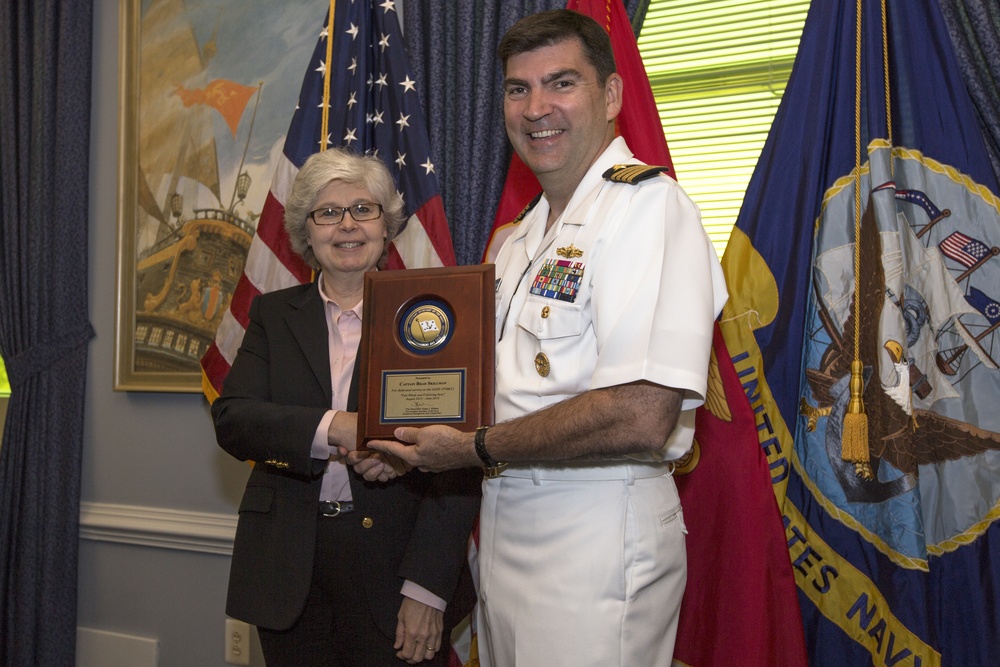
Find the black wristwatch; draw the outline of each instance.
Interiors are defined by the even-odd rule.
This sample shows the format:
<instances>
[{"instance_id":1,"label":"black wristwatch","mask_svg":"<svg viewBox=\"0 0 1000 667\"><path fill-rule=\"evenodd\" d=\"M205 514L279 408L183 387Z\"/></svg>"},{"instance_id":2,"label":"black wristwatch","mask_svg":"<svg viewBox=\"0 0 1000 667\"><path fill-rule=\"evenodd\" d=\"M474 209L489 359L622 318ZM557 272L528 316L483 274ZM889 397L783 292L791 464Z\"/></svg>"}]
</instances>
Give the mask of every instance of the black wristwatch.
<instances>
[{"instance_id":1,"label":"black wristwatch","mask_svg":"<svg viewBox=\"0 0 1000 667\"><path fill-rule=\"evenodd\" d=\"M491 427L486 425L477 427L475 434L474 441L475 452L482 462L484 467L484 474L489 478L497 477L507 467L506 463L497 461L487 452L485 444L485 437L486 431Z\"/></svg>"}]
</instances>

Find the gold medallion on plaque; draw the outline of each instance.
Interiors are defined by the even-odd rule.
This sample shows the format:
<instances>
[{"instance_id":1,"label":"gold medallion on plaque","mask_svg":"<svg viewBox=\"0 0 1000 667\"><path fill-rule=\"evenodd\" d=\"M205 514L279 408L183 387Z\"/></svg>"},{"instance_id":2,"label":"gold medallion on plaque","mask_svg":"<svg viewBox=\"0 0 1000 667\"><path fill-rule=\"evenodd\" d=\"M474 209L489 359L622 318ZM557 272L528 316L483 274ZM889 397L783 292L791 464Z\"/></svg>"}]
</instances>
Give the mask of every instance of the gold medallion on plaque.
<instances>
[{"instance_id":1,"label":"gold medallion on plaque","mask_svg":"<svg viewBox=\"0 0 1000 667\"><path fill-rule=\"evenodd\" d=\"M422 301L410 307L406 312L400 324L400 333L404 345L413 352L422 353L428 353L445 344L449 339L452 328L452 319L450 311L443 303L432 301Z\"/></svg>"}]
</instances>

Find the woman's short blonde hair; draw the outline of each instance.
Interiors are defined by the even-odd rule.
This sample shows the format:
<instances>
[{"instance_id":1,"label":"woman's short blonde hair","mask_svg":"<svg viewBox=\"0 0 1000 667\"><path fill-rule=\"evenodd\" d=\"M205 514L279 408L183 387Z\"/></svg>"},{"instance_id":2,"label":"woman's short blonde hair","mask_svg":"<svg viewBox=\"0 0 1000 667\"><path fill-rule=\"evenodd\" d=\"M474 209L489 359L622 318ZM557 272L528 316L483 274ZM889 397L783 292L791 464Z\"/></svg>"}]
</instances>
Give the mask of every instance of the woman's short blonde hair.
<instances>
[{"instance_id":1,"label":"woman's short blonde hair","mask_svg":"<svg viewBox=\"0 0 1000 667\"><path fill-rule=\"evenodd\" d=\"M285 204L284 226L292 248L310 267L317 268L317 261L308 240L307 226L309 214L314 208L319 191L332 181L339 181L349 185L365 188L382 207L387 240L377 265L381 270L386 265L388 243L399 233L405 218L403 200L396 189L394 179L385 164L377 158L358 154L337 146L317 153L308 158L296 176L289 196Z\"/></svg>"}]
</instances>

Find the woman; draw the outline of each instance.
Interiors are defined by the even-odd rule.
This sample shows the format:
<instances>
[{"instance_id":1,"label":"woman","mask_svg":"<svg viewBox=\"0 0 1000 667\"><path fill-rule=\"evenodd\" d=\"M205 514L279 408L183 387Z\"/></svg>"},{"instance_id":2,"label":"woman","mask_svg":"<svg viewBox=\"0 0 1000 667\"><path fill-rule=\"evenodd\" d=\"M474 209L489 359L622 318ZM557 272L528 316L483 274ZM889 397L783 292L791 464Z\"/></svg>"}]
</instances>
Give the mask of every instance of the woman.
<instances>
[{"instance_id":1,"label":"woman","mask_svg":"<svg viewBox=\"0 0 1000 667\"><path fill-rule=\"evenodd\" d=\"M356 355L360 338L364 273L385 265L388 244L403 224L403 203L383 162L336 148L313 155L297 174L286 207L285 226L293 249L319 273L315 282L258 296L251 304L245 338L212 411L219 445L234 457L255 462L242 500L230 576L227 614L257 626L268 667L399 665L405 663L447 664L450 628L470 611L475 598L467 568L467 542L479 505L480 481L471 473L432 475L416 471L385 483L367 482L346 464L346 454L356 448L357 394Z\"/></svg>"}]
</instances>

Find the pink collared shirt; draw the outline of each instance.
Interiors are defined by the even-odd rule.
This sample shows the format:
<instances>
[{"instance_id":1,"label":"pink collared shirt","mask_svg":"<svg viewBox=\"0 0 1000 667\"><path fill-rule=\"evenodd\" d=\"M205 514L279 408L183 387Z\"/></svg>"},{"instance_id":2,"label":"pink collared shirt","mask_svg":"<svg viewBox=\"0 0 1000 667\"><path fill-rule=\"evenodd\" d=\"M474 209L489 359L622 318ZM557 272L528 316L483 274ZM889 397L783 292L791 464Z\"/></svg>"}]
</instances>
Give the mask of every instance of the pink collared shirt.
<instances>
[{"instance_id":1,"label":"pink collared shirt","mask_svg":"<svg viewBox=\"0 0 1000 667\"><path fill-rule=\"evenodd\" d=\"M347 400L361 335L362 302L357 303L354 308L346 311L324 293L321 279L316 280L323 303L327 323L332 395L331 409L324 416L317 428L312 445L312 457L318 459L328 459L336 453L336 448L328 445L328 429L337 410L347 410ZM330 461L322 481L320 500L328 501L351 501L352 495L346 465L343 461Z\"/></svg>"},{"instance_id":2,"label":"pink collared shirt","mask_svg":"<svg viewBox=\"0 0 1000 667\"><path fill-rule=\"evenodd\" d=\"M347 400L357 356L362 328L362 301L353 308L345 311L324 293L321 277L316 279L323 304L327 324L332 394L332 407L324 416L318 426L312 443L311 456L317 459L329 459L337 449L328 444L328 429L337 411L347 409ZM330 461L322 481L320 500L341 501L351 501L352 496L346 464L342 461ZM403 595L443 612L448 602L419 585L407 580L400 591Z\"/></svg>"}]
</instances>

